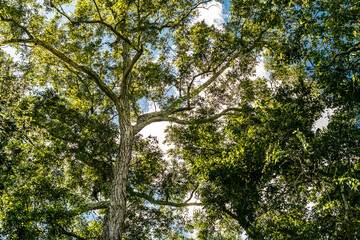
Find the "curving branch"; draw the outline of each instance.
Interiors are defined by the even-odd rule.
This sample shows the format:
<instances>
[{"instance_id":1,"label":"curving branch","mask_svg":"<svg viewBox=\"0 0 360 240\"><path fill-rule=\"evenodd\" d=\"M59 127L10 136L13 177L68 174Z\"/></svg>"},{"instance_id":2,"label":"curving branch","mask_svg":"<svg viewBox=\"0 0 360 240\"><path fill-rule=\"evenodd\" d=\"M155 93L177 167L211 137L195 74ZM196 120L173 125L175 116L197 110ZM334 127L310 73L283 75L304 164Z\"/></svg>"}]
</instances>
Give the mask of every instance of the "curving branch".
<instances>
[{"instance_id":1,"label":"curving branch","mask_svg":"<svg viewBox=\"0 0 360 240\"><path fill-rule=\"evenodd\" d=\"M70 232L66 230L65 229L65 228L58 224L55 224L61 231L63 234L68 236L73 237L77 239L83 240L87 240L86 239L72 232Z\"/></svg>"},{"instance_id":2,"label":"curving branch","mask_svg":"<svg viewBox=\"0 0 360 240\"><path fill-rule=\"evenodd\" d=\"M25 27L23 26L13 19L9 18L6 18L0 15L0 20L4 22L10 22L14 24L16 26L22 30L27 34L30 39L33 39L34 38L30 31Z\"/></svg>"},{"instance_id":3,"label":"curving branch","mask_svg":"<svg viewBox=\"0 0 360 240\"><path fill-rule=\"evenodd\" d=\"M140 49L134 57L129 64L129 65L126 69L123 75L123 79L122 80L120 90L121 88L120 98L124 98L122 97L126 95L124 94L127 94L127 90L129 85L129 81L128 77L132 70L134 66L141 56L143 52L143 48L141 47Z\"/></svg>"},{"instance_id":4,"label":"curving branch","mask_svg":"<svg viewBox=\"0 0 360 240\"><path fill-rule=\"evenodd\" d=\"M228 62L225 64L206 81L197 88L194 90L189 94L185 96L181 97L172 103L168 109L172 109L176 108L182 104L182 103L187 101L199 95L202 91L208 87L217 80L219 76L225 72L230 66L233 62L238 56L239 55L239 51L235 52Z\"/></svg>"},{"instance_id":5,"label":"curving branch","mask_svg":"<svg viewBox=\"0 0 360 240\"><path fill-rule=\"evenodd\" d=\"M188 199L188 200L185 201L185 203L188 203L192 198L197 189L198 189L199 185L197 185L191 193Z\"/></svg>"},{"instance_id":6,"label":"curving branch","mask_svg":"<svg viewBox=\"0 0 360 240\"><path fill-rule=\"evenodd\" d=\"M147 113L139 116L138 119L137 123L134 127L134 132L135 134L139 132L145 127L150 124L154 122L165 121L170 121L168 120L161 120L169 117L169 115L174 114L180 112L186 111L194 109L194 107L187 107L183 108L179 107L179 108L171 110L165 110L157 112Z\"/></svg>"},{"instance_id":7,"label":"curving branch","mask_svg":"<svg viewBox=\"0 0 360 240\"><path fill-rule=\"evenodd\" d=\"M161 200L157 200L150 196L144 193L136 192L132 189L128 188L128 191L129 195L141 198L146 200L152 204L159 205L163 205L175 207L183 207L196 206L200 206L204 205L201 203L191 202L185 201L187 202L178 203Z\"/></svg>"},{"instance_id":8,"label":"curving branch","mask_svg":"<svg viewBox=\"0 0 360 240\"><path fill-rule=\"evenodd\" d=\"M348 55L354 52L360 51L360 43L358 43L356 44L347 50L342 52L337 53L332 59L330 64L328 65L334 64L336 62L336 58L340 57L344 55Z\"/></svg>"},{"instance_id":9,"label":"curving branch","mask_svg":"<svg viewBox=\"0 0 360 240\"><path fill-rule=\"evenodd\" d=\"M156 114L147 121L144 125L146 124L147 125L156 122L160 122L164 121L171 122L184 125L198 124L202 124L211 122L227 114L232 111L239 111L242 109L238 108L228 108L218 113L206 118L201 118L185 120L177 118L178 117L167 116L160 114L157 115L159 116L155 116ZM134 129L137 134L142 129L142 125L136 125ZM160 112L155 112L158 113L162 113Z\"/></svg>"},{"instance_id":10,"label":"curving branch","mask_svg":"<svg viewBox=\"0 0 360 240\"><path fill-rule=\"evenodd\" d=\"M131 30L131 32L138 32L143 30L145 29L143 28L156 30L161 32L163 30L169 28L174 28L176 27L186 20L194 11L200 7L200 5L207 3L208 3L212 0L207 0L199 2L197 4L193 6L189 9L186 9L181 12L180 15L179 19L175 20L170 20L166 22L164 22L159 26L160 25L155 23L159 20L157 19L155 20L153 24L138 27ZM149 15L148 15L144 17L147 18L148 18Z\"/></svg>"}]
</instances>

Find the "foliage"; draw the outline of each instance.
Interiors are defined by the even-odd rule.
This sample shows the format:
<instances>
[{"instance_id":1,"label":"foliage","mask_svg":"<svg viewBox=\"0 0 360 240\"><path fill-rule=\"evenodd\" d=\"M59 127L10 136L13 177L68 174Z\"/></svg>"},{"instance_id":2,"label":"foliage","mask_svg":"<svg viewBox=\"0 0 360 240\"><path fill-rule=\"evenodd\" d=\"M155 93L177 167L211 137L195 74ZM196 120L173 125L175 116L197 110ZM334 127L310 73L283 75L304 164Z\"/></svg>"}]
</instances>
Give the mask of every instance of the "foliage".
<instances>
[{"instance_id":1,"label":"foliage","mask_svg":"<svg viewBox=\"0 0 360 240\"><path fill-rule=\"evenodd\" d=\"M0 52L0 141L0 218L1 236L11 239L191 239L188 232L200 239L239 239L243 232L251 239L359 239L359 141L360 137L358 60L359 42L359 4L355 1L262 1L233 0L226 24L220 27L209 26L203 21L194 21L200 8L210 1L184 0L178 1L82 0L78 1L64 0L0 0L0 43L16 48L21 60L15 64L5 53ZM141 130L153 122L171 122L167 132L167 141L175 146L166 154L160 149L156 137L142 137ZM316 129L316 122L329 107L334 112L327 127ZM264 61L269 74L267 78L256 77L256 65ZM188 206L198 206L191 215Z\"/></svg>"},{"instance_id":2,"label":"foliage","mask_svg":"<svg viewBox=\"0 0 360 240\"><path fill-rule=\"evenodd\" d=\"M358 237L357 222L358 200L359 193L356 189L358 185L357 164L358 164L359 132L358 112L340 109L335 112L327 128L314 130L314 125L325 106L318 92L305 87L284 85L271 95L256 102L255 106L244 105L238 112L225 120L205 125L197 125L184 128L172 125L170 139L175 142L178 148L173 154L182 156L188 163L192 175L198 176L200 184L199 195L205 207L202 219L204 222L197 223L200 230L198 239L206 239L210 236L216 236L216 230L206 224L231 217L237 221L251 239L317 239L322 238L353 239ZM218 229L227 229L218 222ZM207 232L207 237L203 237L203 232ZM234 231L229 226L228 232Z\"/></svg>"}]
</instances>

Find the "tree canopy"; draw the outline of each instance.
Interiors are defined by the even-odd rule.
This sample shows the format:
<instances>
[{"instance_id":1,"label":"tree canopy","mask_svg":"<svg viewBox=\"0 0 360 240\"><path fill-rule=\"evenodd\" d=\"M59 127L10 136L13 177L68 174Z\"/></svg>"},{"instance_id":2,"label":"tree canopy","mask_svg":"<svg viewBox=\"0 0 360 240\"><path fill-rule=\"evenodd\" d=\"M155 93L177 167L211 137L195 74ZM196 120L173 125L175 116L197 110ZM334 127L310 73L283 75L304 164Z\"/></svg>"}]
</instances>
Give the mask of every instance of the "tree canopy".
<instances>
[{"instance_id":1,"label":"tree canopy","mask_svg":"<svg viewBox=\"0 0 360 240\"><path fill-rule=\"evenodd\" d=\"M15 61L4 52L0 51L0 237L11 239L240 239L243 233L250 239L356 239L360 237L359 178L360 121L359 116L359 27L360 5L356 0L338 1L262 1L232 0L225 24L208 26L205 21L197 21L200 9L219 4L215 1L181 0L76 0L0 0L0 44L15 48L20 60ZM166 154L160 147L156 137L142 136L141 130L154 122L169 122L166 141L173 146ZM332 111L327 127L317 126L325 111ZM268 77L256 76L256 66L265 64ZM188 207L196 207L193 214Z\"/></svg>"}]
</instances>

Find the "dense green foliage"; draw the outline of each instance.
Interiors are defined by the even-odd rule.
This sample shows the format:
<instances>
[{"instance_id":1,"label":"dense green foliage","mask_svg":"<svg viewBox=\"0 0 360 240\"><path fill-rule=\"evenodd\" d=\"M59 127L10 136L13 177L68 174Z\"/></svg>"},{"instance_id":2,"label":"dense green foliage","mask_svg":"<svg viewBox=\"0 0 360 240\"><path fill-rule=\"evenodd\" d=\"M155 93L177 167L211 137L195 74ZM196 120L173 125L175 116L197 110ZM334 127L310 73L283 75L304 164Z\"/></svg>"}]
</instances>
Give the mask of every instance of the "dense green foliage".
<instances>
[{"instance_id":1,"label":"dense green foliage","mask_svg":"<svg viewBox=\"0 0 360 240\"><path fill-rule=\"evenodd\" d=\"M125 220L121 229L122 239L191 239L189 232L197 239L239 239L244 232L249 239L358 239L360 222L360 155L360 92L359 67L360 5L356 0L338 1L264 1L232 0L226 23L221 27L209 26L203 21L194 22L198 8L210 1L86 0L0 0L0 44L13 46L21 57L17 63L1 50L0 59L0 237L7 239L100 239L113 210L114 188L118 165L128 169L123 180L127 192ZM162 121L170 122L167 132L167 142L174 145L167 155L160 149L156 137L142 137L140 130L149 124ZM266 78L256 77L256 65L261 60L269 71ZM317 129L317 122L329 109L332 113L327 126ZM121 158L126 140L130 149L129 158ZM132 139L125 139L126 126L133 131ZM147 113L155 105L155 112Z\"/></svg>"},{"instance_id":2,"label":"dense green foliage","mask_svg":"<svg viewBox=\"0 0 360 240\"><path fill-rule=\"evenodd\" d=\"M336 110L327 128L313 130L314 123L324 108L324 103L318 100L318 93L299 86L284 85L278 88L277 92L267 98L263 96L254 106L245 105L235 114L224 121L203 125L196 125L185 128L172 126L170 140L176 142L177 149L173 155L182 155L187 161L192 175L198 176L200 197L205 206L205 212L199 213L201 231L198 239L207 239L216 233L217 220L225 220L230 217L236 220L252 239L320 239L324 238L353 239L358 238L359 210L359 183L358 154L360 134L358 112L345 109ZM219 225L217 228L223 230L224 226Z\"/></svg>"}]
</instances>

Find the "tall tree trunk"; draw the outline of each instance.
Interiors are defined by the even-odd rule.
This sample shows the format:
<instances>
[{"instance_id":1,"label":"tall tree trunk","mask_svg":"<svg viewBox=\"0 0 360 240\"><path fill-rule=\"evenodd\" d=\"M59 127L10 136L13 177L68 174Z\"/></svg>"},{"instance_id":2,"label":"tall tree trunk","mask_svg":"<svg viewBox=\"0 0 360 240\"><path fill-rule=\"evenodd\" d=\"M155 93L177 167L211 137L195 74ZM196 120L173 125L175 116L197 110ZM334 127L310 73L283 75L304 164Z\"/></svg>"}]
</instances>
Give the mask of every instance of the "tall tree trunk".
<instances>
[{"instance_id":1,"label":"tall tree trunk","mask_svg":"<svg viewBox=\"0 0 360 240\"><path fill-rule=\"evenodd\" d=\"M103 228L102 239L105 240L121 240L123 231L123 227L125 219L126 209L126 191L128 179L128 175L132 152L133 138L134 140L133 128L131 124L130 119L129 106L126 106L124 111L119 115L120 135L119 151L113 173L114 173L113 178L111 184L110 204L108 212L105 217Z\"/></svg>"},{"instance_id":2,"label":"tall tree trunk","mask_svg":"<svg viewBox=\"0 0 360 240\"><path fill-rule=\"evenodd\" d=\"M116 105L119 119L120 136L119 151L114 168L113 175L114 176L111 183L110 196L110 205L104 221L102 236L102 240L121 240L122 238L123 229L126 213L126 193L129 169L132 153L132 148L134 137L133 127L131 124L131 119L129 99L129 89L131 74L125 75L128 70L129 65L131 61L130 58L130 51L127 43L124 42L122 55L123 59L123 70L124 76L120 85L120 98L118 104Z\"/></svg>"},{"instance_id":3,"label":"tall tree trunk","mask_svg":"<svg viewBox=\"0 0 360 240\"><path fill-rule=\"evenodd\" d=\"M103 229L102 239L107 240L121 240L123 227L125 219L126 209L126 191L128 178L128 174L131 157L133 140L133 135L132 126L122 127L120 134L120 140L119 151L116 164L114 168L114 177L111 183L111 190L109 211L105 217Z\"/></svg>"}]
</instances>

